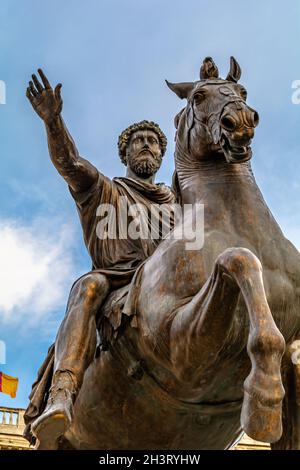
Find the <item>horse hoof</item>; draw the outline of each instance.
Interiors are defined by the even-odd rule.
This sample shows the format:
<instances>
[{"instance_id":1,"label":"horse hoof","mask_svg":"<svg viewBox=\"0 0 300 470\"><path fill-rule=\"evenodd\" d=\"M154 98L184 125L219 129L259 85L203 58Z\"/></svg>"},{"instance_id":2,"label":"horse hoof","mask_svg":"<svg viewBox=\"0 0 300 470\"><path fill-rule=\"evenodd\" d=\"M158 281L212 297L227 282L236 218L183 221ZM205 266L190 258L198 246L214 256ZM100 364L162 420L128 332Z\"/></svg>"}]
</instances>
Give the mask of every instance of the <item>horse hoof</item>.
<instances>
[{"instance_id":1,"label":"horse hoof","mask_svg":"<svg viewBox=\"0 0 300 470\"><path fill-rule=\"evenodd\" d=\"M282 401L278 404L270 406L264 405L255 397L250 395L248 392L244 391L244 397L241 415L241 426L248 436L255 440L270 443L276 442L281 438L282 432Z\"/></svg>"}]
</instances>

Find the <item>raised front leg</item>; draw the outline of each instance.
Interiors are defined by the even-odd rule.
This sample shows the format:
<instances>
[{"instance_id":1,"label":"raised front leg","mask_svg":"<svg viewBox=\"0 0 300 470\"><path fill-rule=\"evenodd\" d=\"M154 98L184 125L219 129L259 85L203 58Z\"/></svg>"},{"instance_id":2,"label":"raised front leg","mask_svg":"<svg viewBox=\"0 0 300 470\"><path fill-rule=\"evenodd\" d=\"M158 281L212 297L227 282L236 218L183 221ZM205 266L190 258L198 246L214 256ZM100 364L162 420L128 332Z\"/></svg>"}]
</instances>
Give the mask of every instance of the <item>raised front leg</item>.
<instances>
[{"instance_id":1,"label":"raised front leg","mask_svg":"<svg viewBox=\"0 0 300 470\"><path fill-rule=\"evenodd\" d=\"M203 287L193 300L179 311L173 322L171 330L171 359L175 370L179 371L181 378L188 380L190 376L205 377L205 371L214 364L216 354L222 354L222 349L228 340L228 336L236 310L239 294L244 298L250 320L250 327L247 348L248 354L251 360L251 371L244 383L244 397L241 418L242 427L248 435L255 439L267 442L276 442L282 434L281 411L284 392L281 377L281 361L285 348L285 341L275 324L267 302L263 283L261 263L252 252L244 248L231 248L222 253L217 259L213 272Z\"/></svg>"}]
</instances>

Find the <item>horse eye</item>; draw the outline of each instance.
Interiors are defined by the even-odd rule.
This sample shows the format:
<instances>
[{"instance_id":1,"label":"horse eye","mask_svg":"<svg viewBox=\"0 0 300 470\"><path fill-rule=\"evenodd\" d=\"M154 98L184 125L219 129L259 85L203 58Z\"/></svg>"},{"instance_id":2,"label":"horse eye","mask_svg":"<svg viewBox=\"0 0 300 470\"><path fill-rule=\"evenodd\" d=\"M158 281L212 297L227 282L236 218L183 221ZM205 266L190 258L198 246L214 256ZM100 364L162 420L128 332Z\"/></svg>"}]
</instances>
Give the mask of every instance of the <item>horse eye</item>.
<instances>
[{"instance_id":1,"label":"horse eye","mask_svg":"<svg viewBox=\"0 0 300 470\"><path fill-rule=\"evenodd\" d=\"M247 97L247 92L245 88L241 86L239 86L240 93L243 99L246 101Z\"/></svg>"},{"instance_id":2,"label":"horse eye","mask_svg":"<svg viewBox=\"0 0 300 470\"><path fill-rule=\"evenodd\" d=\"M196 93L194 96L194 100L196 104L200 104L205 98L205 94L203 93Z\"/></svg>"}]
</instances>

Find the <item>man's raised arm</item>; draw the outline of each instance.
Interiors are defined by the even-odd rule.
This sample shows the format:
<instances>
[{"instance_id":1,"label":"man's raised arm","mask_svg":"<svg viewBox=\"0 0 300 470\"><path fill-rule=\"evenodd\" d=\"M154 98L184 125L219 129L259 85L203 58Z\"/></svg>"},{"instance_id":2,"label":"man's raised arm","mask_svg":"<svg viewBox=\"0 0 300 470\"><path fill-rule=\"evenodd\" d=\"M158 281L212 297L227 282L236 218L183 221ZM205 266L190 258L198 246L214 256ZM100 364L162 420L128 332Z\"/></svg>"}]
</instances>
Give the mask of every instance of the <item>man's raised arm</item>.
<instances>
[{"instance_id":1,"label":"man's raised arm","mask_svg":"<svg viewBox=\"0 0 300 470\"><path fill-rule=\"evenodd\" d=\"M42 83L38 79L36 75L32 75L32 81L30 81L27 90L26 95L31 103L33 108L45 123L47 133L49 150L51 159L57 170L75 192L79 192L87 190L97 180L99 173L97 169L88 161L80 157L74 142L65 125L61 116L62 107L63 103L60 92L62 84L58 84L53 92L53 90L47 78L41 69L38 70Z\"/></svg>"}]
</instances>

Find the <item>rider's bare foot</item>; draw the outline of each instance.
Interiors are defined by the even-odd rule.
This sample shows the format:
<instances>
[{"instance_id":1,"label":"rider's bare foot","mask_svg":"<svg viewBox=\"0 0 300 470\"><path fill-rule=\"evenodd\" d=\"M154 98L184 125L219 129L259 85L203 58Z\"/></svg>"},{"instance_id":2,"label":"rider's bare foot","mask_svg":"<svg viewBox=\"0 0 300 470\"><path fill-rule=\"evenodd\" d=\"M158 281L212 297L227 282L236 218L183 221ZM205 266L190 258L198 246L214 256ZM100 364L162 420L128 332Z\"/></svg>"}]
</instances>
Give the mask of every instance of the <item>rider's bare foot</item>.
<instances>
[{"instance_id":1,"label":"rider's bare foot","mask_svg":"<svg viewBox=\"0 0 300 470\"><path fill-rule=\"evenodd\" d=\"M75 394L74 383L69 374L67 373L61 373L59 379L55 381L51 389L45 410L32 424L31 428L33 435L37 438L38 442L37 448L40 450L53 450L57 448L58 444L58 439L63 436L71 424L73 416L73 405Z\"/></svg>"}]
</instances>

